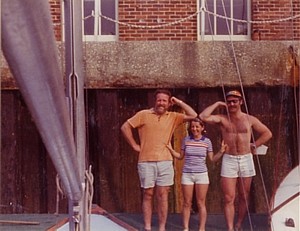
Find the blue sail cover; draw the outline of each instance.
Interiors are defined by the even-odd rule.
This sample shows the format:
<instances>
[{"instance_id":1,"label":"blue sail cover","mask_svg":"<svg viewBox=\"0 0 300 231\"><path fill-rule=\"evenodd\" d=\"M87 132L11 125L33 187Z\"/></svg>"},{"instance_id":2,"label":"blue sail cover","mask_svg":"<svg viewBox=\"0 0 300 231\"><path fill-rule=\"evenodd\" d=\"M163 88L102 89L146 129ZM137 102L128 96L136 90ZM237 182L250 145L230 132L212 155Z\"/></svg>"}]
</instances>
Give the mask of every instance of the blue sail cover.
<instances>
[{"instance_id":1,"label":"blue sail cover","mask_svg":"<svg viewBox=\"0 0 300 231\"><path fill-rule=\"evenodd\" d=\"M80 178L78 171L78 162L76 156L76 148L71 126L65 95L63 78L59 66L58 55L50 13L49 1L23 0L6 0L1 2L1 28L2 50L12 72L18 84L19 88L28 107L40 133L49 154L62 181L65 192L70 200L75 201L79 201L82 196L82 188Z\"/></svg>"}]
</instances>

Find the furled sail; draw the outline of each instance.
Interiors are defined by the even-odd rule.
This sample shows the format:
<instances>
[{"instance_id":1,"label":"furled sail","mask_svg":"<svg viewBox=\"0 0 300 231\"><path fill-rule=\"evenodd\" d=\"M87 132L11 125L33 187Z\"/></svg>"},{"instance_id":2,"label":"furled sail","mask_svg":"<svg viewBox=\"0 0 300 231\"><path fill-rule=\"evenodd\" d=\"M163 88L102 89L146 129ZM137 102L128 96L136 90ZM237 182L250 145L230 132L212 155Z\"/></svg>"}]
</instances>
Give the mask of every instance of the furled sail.
<instances>
[{"instance_id":1,"label":"furled sail","mask_svg":"<svg viewBox=\"0 0 300 231\"><path fill-rule=\"evenodd\" d=\"M82 197L82 188L78 168L78 162L76 158L76 147L69 117L64 90L64 86L62 74L59 67L57 48L55 41L50 14L49 1L23 0L10 0L1 2L2 13L1 18L2 48L4 55L17 82L20 90L40 133L49 154L62 181L65 192L70 200L77 201Z\"/></svg>"}]
</instances>

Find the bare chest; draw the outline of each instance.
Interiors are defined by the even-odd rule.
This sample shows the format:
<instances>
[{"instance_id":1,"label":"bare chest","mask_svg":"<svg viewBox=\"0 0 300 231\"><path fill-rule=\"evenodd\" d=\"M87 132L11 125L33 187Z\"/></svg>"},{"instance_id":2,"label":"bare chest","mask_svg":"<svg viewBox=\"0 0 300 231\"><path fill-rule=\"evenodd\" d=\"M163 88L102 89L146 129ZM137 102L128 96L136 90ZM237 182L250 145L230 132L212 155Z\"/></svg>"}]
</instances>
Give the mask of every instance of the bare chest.
<instances>
[{"instance_id":1,"label":"bare chest","mask_svg":"<svg viewBox=\"0 0 300 231\"><path fill-rule=\"evenodd\" d=\"M223 130L227 133L244 134L246 133L247 134L250 132L251 128L250 121L243 117L243 118L238 119L234 119L226 120L225 124L224 122L223 125Z\"/></svg>"}]
</instances>

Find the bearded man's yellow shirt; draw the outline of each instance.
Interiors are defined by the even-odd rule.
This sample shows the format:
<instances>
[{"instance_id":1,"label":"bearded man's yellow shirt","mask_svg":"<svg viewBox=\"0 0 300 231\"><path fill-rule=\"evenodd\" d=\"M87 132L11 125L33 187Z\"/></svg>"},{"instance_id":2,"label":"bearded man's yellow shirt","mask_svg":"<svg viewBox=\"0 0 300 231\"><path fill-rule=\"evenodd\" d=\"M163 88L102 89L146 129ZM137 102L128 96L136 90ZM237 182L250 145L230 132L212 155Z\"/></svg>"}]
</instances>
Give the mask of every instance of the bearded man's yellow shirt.
<instances>
[{"instance_id":1,"label":"bearded man's yellow shirt","mask_svg":"<svg viewBox=\"0 0 300 231\"><path fill-rule=\"evenodd\" d=\"M133 128L137 128L139 133L141 150L139 154L138 162L153 161L157 161L174 160L170 152L166 146L171 140L174 131L178 126L184 122L184 114L176 112L167 112L162 115L157 115L153 109L149 109L147 110L142 110L138 112L132 117L128 121Z\"/></svg>"}]
</instances>

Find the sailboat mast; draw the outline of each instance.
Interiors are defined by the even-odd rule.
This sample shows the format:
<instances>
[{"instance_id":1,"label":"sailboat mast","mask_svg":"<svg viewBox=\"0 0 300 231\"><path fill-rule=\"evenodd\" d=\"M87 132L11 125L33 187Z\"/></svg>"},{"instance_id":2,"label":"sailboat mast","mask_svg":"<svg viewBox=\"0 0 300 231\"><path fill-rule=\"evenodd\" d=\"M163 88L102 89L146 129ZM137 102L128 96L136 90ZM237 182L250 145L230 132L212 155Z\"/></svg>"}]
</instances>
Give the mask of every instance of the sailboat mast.
<instances>
[{"instance_id":1,"label":"sailboat mast","mask_svg":"<svg viewBox=\"0 0 300 231\"><path fill-rule=\"evenodd\" d=\"M66 90L68 100L71 125L73 131L80 176L81 182L83 186L83 191L85 191L86 147L86 137L84 105L84 84L83 67L82 34L82 20L81 22L82 8L81 1L77 0L64 0L65 24L65 53L66 75ZM87 212L86 210L87 206L84 206L85 198L84 194L79 203L79 204L69 201L69 213L72 218L70 222L70 231L74 230L75 225L78 225L79 230L85 230L86 224L88 222L87 217Z\"/></svg>"}]
</instances>

